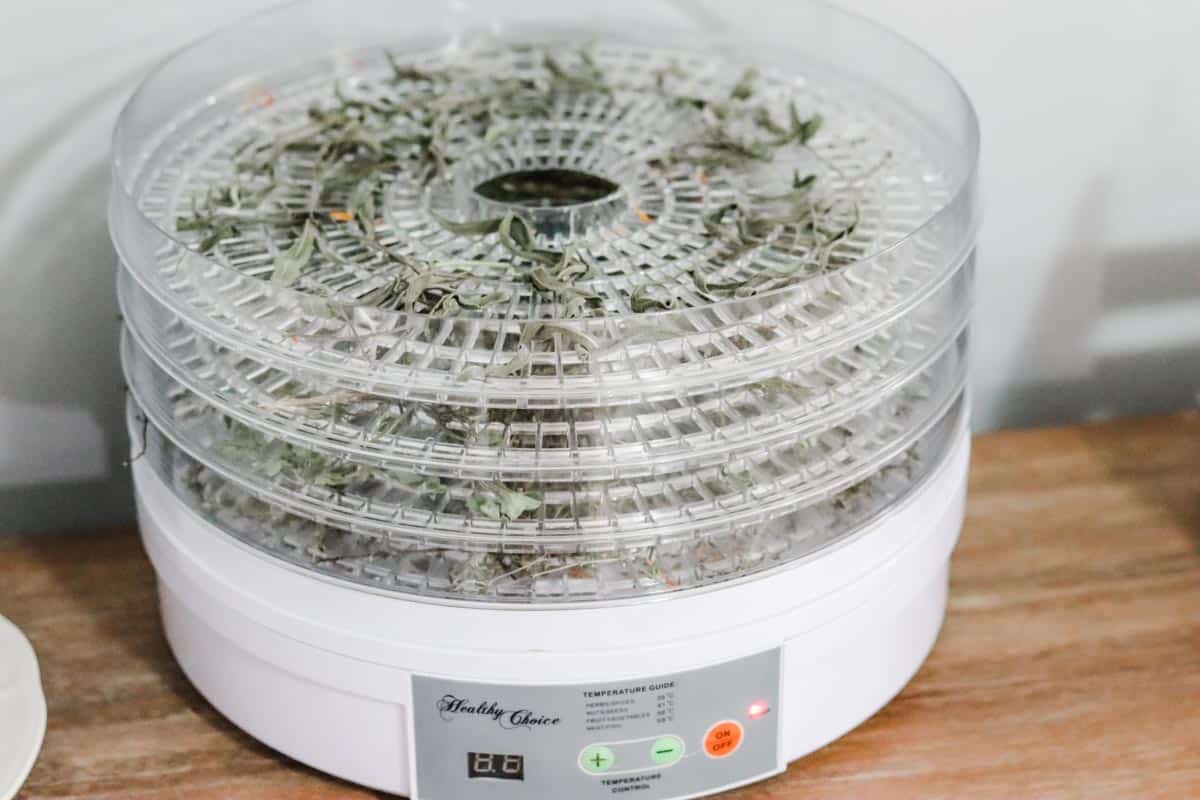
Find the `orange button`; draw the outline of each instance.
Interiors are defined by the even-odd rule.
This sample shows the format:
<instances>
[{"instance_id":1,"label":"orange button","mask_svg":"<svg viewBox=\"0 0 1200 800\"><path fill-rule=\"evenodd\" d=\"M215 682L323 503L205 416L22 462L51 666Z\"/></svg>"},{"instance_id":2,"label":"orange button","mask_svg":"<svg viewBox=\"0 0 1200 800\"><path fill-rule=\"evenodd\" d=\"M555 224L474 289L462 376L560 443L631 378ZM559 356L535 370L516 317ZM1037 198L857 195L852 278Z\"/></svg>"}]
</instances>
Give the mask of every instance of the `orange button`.
<instances>
[{"instance_id":1,"label":"orange button","mask_svg":"<svg viewBox=\"0 0 1200 800\"><path fill-rule=\"evenodd\" d=\"M705 735L704 740L705 751L710 757L719 758L730 755L736 751L741 743L743 732L742 726L734 721L723 721L712 726Z\"/></svg>"}]
</instances>

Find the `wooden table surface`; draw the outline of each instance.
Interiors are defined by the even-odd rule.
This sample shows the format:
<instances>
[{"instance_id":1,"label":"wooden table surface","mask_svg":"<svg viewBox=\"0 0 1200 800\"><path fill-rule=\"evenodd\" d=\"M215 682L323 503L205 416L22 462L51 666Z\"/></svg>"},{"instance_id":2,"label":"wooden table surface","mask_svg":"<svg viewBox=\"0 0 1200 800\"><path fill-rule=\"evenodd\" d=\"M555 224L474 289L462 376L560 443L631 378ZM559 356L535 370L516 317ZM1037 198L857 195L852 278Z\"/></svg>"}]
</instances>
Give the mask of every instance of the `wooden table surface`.
<instances>
[{"instance_id":1,"label":"wooden table surface","mask_svg":"<svg viewBox=\"0 0 1200 800\"><path fill-rule=\"evenodd\" d=\"M933 654L910 685L882 712L839 741L793 764L786 774L727 795L738 800L918 798L1200 797L1200 413L986 436L976 438L966 530L954 558L949 616ZM39 654L49 707L49 727L43 751L20 798L349 798L381 796L317 774L265 748L224 721L189 685L168 654L156 612L154 578L132 529L80 535L0 538L0 612L24 629Z\"/></svg>"}]
</instances>

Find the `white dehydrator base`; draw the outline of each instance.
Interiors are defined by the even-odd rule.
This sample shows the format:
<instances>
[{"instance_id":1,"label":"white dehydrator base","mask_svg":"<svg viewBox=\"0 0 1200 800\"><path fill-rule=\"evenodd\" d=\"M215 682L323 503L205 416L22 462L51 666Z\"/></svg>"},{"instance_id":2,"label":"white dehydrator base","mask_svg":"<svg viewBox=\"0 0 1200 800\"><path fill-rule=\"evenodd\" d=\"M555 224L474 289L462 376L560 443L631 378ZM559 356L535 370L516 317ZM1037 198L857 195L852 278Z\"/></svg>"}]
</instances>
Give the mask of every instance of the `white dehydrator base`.
<instances>
[{"instance_id":1,"label":"white dehydrator base","mask_svg":"<svg viewBox=\"0 0 1200 800\"><path fill-rule=\"evenodd\" d=\"M494 604L437 602L374 591L314 575L252 550L208 524L179 500L145 463L134 464L143 541L157 572L166 633L173 652L191 681L218 710L258 740L315 768L379 790L408 796L412 787L414 747L410 714L413 674L485 683L544 685L647 678L709 666L778 647L782 650L779 722L781 764L803 756L851 730L888 702L912 677L935 642L945 611L949 559L963 520L969 440L965 425L945 458L925 483L868 529L812 557L759 576L710 589L605 604L498 607Z\"/></svg>"}]
</instances>

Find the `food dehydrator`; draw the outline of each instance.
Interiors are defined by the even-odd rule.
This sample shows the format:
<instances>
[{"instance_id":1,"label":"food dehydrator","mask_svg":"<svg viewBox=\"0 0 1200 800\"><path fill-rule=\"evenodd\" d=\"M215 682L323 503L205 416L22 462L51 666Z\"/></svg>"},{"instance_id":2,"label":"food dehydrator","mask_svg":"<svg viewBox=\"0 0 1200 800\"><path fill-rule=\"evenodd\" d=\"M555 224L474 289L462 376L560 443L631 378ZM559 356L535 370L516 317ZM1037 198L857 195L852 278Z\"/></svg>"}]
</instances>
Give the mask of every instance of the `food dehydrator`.
<instances>
[{"instance_id":1,"label":"food dehydrator","mask_svg":"<svg viewBox=\"0 0 1200 800\"><path fill-rule=\"evenodd\" d=\"M968 459L967 320L977 218L975 117L958 84L920 50L870 22L819 3L612 1L595 6L524 0L472 3L291 3L239 23L173 56L141 86L117 123L110 222L117 251L134 475L143 540L157 574L166 636L181 666L203 695L242 729L289 756L350 781L420 799L695 797L767 777L861 723L901 689L931 649L944 616L949 558L961 527Z\"/></svg>"}]
</instances>

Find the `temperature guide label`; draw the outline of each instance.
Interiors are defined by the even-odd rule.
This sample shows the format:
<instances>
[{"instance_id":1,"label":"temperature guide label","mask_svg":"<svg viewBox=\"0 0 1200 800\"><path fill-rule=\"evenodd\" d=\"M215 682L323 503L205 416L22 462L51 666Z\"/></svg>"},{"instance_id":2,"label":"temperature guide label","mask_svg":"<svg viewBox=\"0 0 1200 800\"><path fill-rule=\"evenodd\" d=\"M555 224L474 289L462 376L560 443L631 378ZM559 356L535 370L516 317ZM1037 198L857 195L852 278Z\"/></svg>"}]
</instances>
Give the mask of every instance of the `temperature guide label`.
<instances>
[{"instance_id":1,"label":"temperature guide label","mask_svg":"<svg viewBox=\"0 0 1200 800\"><path fill-rule=\"evenodd\" d=\"M674 721L674 681L658 684L650 684L644 687L636 687L630 692L604 689L596 690L584 690L585 704L585 721L589 731L618 730L627 724L652 718L657 724L666 724Z\"/></svg>"},{"instance_id":2,"label":"temperature guide label","mask_svg":"<svg viewBox=\"0 0 1200 800\"><path fill-rule=\"evenodd\" d=\"M415 675L412 719L416 758L416 800L494 800L498 798L570 797L585 800L630 796L650 800L689 797L756 780L783 769L778 746L780 651L774 650L707 668L637 680L549 686L532 686L463 682Z\"/></svg>"}]
</instances>

